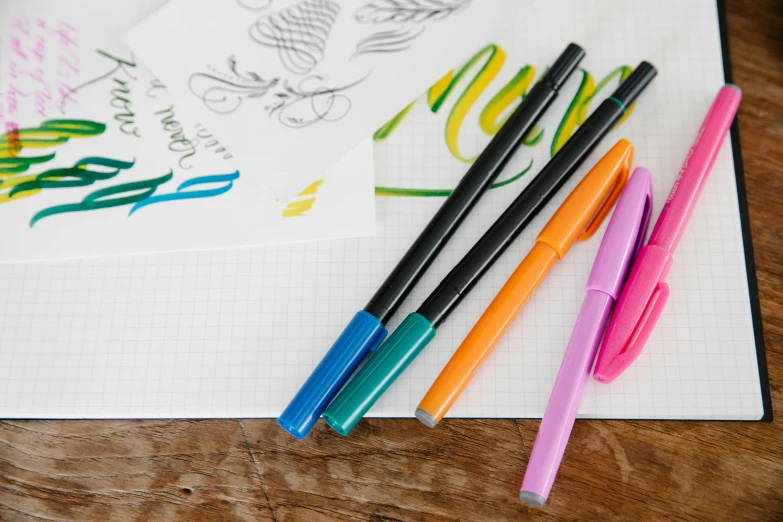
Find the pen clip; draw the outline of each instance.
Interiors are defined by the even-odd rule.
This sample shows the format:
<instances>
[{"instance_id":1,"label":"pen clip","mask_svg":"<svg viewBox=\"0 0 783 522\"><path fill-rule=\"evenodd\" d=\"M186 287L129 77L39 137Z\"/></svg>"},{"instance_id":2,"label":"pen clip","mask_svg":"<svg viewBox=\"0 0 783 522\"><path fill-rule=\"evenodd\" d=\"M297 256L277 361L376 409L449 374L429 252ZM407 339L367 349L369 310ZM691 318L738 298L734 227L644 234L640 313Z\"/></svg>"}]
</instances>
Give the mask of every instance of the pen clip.
<instances>
[{"instance_id":1,"label":"pen clip","mask_svg":"<svg viewBox=\"0 0 783 522\"><path fill-rule=\"evenodd\" d=\"M664 309L670 290L665 280L672 263L672 257L666 248L648 244L641 249L623 289L605 334L602 348L598 354L593 375L598 382L609 383L623 373L636 359L642 351Z\"/></svg>"},{"instance_id":2,"label":"pen clip","mask_svg":"<svg viewBox=\"0 0 783 522\"><path fill-rule=\"evenodd\" d=\"M591 238L599 228L612 209L622 193L624 189L630 173L632 158L632 153L623 155L621 162L618 163L612 173L614 177L614 183L611 190L595 213L591 220L577 239L579 241L584 241ZM626 140L622 140L617 144L619 145Z\"/></svg>"},{"instance_id":3,"label":"pen clip","mask_svg":"<svg viewBox=\"0 0 783 522\"><path fill-rule=\"evenodd\" d=\"M641 315L631 334L629 339L618 355L631 356L632 360L636 358L643 348L664 308L670 294L669 285L665 282L659 282L656 286L655 290L649 298Z\"/></svg>"},{"instance_id":4,"label":"pen clip","mask_svg":"<svg viewBox=\"0 0 783 522\"><path fill-rule=\"evenodd\" d=\"M633 155L633 145L622 138L600 159L578 184L538 235L537 240L547 244L555 251L561 260L575 241L588 238L601 223L602 219L606 216L626 184Z\"/></svg>"},{"instance_id":5,"label":"pen clip","mask_svg":"<svg viewBox=\"0 0 783 522\"><path fill-rule=\"evenodd\" d=\"M658 258L663 260L660 271L657 275L657 282L640 315L627 342L618 353L625 358L630 357L631 361L635 360L645 345L664 308L670 294L670 289L665 280L673 261L672 256L666 251L657 247L651 247L648 251L648 255L651 255L653 259Z\"/></svg>"}]
</instances>

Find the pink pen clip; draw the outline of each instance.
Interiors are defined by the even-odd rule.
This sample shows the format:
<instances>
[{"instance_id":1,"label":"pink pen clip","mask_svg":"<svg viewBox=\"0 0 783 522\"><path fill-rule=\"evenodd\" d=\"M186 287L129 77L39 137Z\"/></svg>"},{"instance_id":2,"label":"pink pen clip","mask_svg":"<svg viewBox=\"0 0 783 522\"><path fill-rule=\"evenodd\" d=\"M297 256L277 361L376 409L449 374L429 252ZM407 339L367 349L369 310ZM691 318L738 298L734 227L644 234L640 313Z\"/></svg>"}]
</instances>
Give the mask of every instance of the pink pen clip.
<instances>
[{"instance_id":1,"label":"pink pen clip","mask_svg":"<svg viewBox=\"0 0 783 522\"><path fill-rule=\"evenodd\" d=\"M610 383L626 370L640 354L661 314L669 295L669 287L665 280L673 260L672 255L680 239L727 133L734 119L741 100L741 90L736 86L729 84L720 89L702 125L681 169L650 237L649 243L642 248L620 297L614 314L607 329L594 371L594 379L603 383Z\"/></svg>"},{"instance_id":2,"label":"pink pen clip","mask_svg":"<svg viewBox=\"0 0 783 522\"><path fill-rule=\"evenodd\" d=\"M640 166L634 170L621 196L602 241L586 285L586 295L570 339L531 454L520 492L520 498L528 503L539 506L543 505L551 490L577 414L582 397L610 312L621 290L632 261L644 241L652 213L652 185L650 171Z\"/></svg>"}]
</instances>

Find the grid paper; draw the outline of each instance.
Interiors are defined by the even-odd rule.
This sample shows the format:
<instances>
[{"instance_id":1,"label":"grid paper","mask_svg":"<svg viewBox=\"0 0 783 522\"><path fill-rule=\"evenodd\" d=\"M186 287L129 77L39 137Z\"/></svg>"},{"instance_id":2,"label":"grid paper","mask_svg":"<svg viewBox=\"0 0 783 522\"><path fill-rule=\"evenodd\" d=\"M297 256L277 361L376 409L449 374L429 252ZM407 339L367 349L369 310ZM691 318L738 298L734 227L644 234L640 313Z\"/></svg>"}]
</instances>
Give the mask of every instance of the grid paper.
<instances>
[{"instance_id":1,"label":"grid paper","mask_svg":"<svg viewBox=\"0 0 783 522\"><path fill-rule=\"evenodd\" d=\"M183 417L269 417L278 415L356 311L363 306L443 201L439 198L377 198L378 236L258 249L195 252L32 264L7 264L0 271L0 417L86 418ZM535 236L583 175L620 137L637 145L634 164L647 166L653 173L656 218L702 119L723 80L717 13L713 1L572 2L537 2L536 9L513 33L499 34L496 42L507 54L502 70L469 112L459 136L459 150L472 157L491 139L476 124L481 108L526 63L541 72L571 40L588 50L582 66L599 80L618 66L650 59L660 72L627 122L614 130L489 272L437 333L437 337L369 412L374 416L410 416L432 381L535 240ZM611 385L587 384L580 416L611 418L759 419L763 412L731 148L727 138L676 253L669 278L671 297L643 353L630 369ZM539 288L449 413L456 417L541 417L584 295L584 286L606 224L591 241L576 244ZM467 168L444 145L444 125L464 82L435 115L421 98L389 138L376 146L376 185L388 187L451 188ZM499 179L507 179L534 161L533 170L521 180L486 194L388 325L390 331L422 301L548 159L552 136L580 82L573 76L541 124L546 134L539 145L522 148ZM610 94L614 83L600 94L591 107Z\"/></svg>"}]
</instances>

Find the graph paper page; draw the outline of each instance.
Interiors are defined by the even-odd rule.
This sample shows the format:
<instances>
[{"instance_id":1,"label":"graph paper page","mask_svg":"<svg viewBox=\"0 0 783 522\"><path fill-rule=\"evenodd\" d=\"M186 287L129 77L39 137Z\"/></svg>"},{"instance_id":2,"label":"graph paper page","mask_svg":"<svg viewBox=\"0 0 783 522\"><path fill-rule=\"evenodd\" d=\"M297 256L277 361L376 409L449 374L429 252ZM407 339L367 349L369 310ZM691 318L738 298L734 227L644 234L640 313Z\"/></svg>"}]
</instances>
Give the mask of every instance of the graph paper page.
<instances>
[{"instance_id":1,"label":"graph paper page","mask_svg":"<svg viewBox=\"0 0 783 522\"><path fill-rule=\"evenodd\" d=\"M50 263L3 265L0 281L0 417L92 418L175 417L271 417L279 414L356 311L363 307L457 182L505 114L503 86L523 83L529 65L536 79L571 40L584 46L588 55L540 124L543 134L536 143L521 148L498 180L510 180L529 167L524 175L486 194L388 325L390 331L420 303L551 157L553 148L578 123L579 113L566 117L579 90L604 86L584 108L588 113L617 86L619 75L645 58L657 66L660 74L639 100L629 118L616 128L514 243L438 331L438 335L371 410L372 416L411 416L426 390L496 293L533 244L535 236L590 167L621 137L636 145L634 162L653 171L655 219L712 100L724 80L718 15L711 1L541 2L511 33L497 34L443 99L444 84L419 98L403 117L376 135L377 237L268 248L179 253ZM669 278L671 297L646 347L632 367L611 385L588 384L580 412L581 416L611 418L760 419L763 408L731 144L727 138L676 253ZM586 280L606 224L591 241L576 244L539 288L449 413L457 417L541 417L584 295ZM479 71L496 73L472 81Z\"/></svg>"}]
</instances>

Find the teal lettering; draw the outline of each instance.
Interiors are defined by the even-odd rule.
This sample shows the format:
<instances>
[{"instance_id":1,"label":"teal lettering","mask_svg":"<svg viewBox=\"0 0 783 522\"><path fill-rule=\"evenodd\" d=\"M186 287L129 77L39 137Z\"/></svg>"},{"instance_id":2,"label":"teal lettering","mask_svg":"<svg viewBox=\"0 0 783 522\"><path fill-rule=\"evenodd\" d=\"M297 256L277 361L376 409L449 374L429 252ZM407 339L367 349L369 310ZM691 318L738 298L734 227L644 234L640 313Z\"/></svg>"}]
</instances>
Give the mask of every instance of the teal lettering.
<instances>
[{"instance_id":1,"label":"teal lettering","mask_svg":"<svg viewBox=\"0 0 783 522\"><path fill-rule=\"evenodd\" d=\"M30 222L30 227L43 218L62 213L89 211L115 207L130 204L134 204L151 196L159 186L169 181L173 176L173 170L166 175L152 179L126 183L97 190L88 195L79 203L59 205L44 209L35 214Z\"/></svg>"},{"instance_id":2,"label":"teal lettering","mask_svg":"<svg viewBox=\"0 0 783 522\"><path fill-rule=\"evenodd\" d=\"M233 181L240 177L239 171L235 171L234 173L204 176L190 179L180 184L175 193L157 195L149 197L136 203L130 210L129 216L139 209L149 205L166 201L213 197L229 191L233 185ZM215 188L188 191L184 189L197 185L213 184L211 183L224 183L224 185Z\"/></svg>"},{"instance_id":3,"label":"teal lettering","mask_svg":"<svg viewBox=\"0 0 783 522\"><path fill-rule=\"evenodd\" d=\"M67 188L91 185L97 181L110 179L117 175L120 171L129 169L134 166L135 160L128 162L100 157L88 157L80 160L72 167L51 169L39 174L32 180L21 183L14 187L9 194L9 198L26 191L50 188ZM107 168L106 172L88 168L90 166Z\"/></svg>"}]
</instances>

